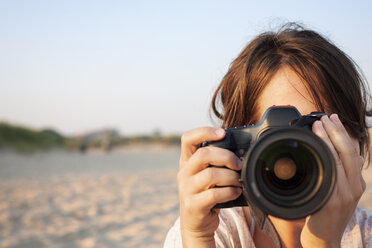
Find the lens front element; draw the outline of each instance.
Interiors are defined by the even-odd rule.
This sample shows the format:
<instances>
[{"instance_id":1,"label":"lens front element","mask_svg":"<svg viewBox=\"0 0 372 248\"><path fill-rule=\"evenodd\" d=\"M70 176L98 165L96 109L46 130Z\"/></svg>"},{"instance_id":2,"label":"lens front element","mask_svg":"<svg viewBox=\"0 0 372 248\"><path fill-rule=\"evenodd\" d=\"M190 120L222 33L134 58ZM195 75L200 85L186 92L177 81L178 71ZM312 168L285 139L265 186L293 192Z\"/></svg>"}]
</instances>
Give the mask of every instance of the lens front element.
<instances>
[{"instance_id":1,"label":"lens front element","mask_svg":"<svg viewBox=\"0 0 372 248\"><path fill-rule=\"evenodd\" d=\"M316 192L319 188L319 181L322 177L322 167L319 161L318 155L306 143L293 139L285 139L270 143L260 154L256 164L256 178L259 178L258 183L263 194L273 203L286 207L302 204L310 199Z\"/></svg>"},{"instance_id":2,"label":"lens front element","mask_svg":"<svg viewBox=\"0 0 372 248\"><path fill-rule=\"evenodd\" d=\"M294 177L296 173L296 165L295 161L291 158L287 157L282 157L275 161L274 166L274 171L273 169L276 178L278 178L278 180L288 180ZM271 169L269 168L265 169L268 171Z\"/></svg>"}]
</instances>

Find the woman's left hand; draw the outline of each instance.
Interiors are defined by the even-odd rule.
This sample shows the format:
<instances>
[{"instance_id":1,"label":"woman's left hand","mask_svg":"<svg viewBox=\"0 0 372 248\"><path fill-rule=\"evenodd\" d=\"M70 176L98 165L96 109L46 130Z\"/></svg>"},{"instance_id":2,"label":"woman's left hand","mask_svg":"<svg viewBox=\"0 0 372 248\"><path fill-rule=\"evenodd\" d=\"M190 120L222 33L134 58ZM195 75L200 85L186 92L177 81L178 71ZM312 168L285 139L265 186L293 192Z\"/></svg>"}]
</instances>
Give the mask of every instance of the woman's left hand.
<instances>
[{"instance_id":1,"label":"woman's left hand","mask_svg":"<svg viewBox=\"0 0 372 248\"><path fill-rule=\"evenodd\" d=\"M340 247L340 243L345 229L357 205L360 198L366 187L365 181L363 179L361 173L361 167L364 163L364 159L360 154L358 141L350 136L335 113L328 118L328 116L323 116L320 121L316 121L313 125L313 132L323 140L328 146L332 152L336 162L337 178L334 190L329 200L323 208L314 214L307 217L304 227L301 232L301 236L300 240L303 247Z\"/></svg>"}]
</instances>

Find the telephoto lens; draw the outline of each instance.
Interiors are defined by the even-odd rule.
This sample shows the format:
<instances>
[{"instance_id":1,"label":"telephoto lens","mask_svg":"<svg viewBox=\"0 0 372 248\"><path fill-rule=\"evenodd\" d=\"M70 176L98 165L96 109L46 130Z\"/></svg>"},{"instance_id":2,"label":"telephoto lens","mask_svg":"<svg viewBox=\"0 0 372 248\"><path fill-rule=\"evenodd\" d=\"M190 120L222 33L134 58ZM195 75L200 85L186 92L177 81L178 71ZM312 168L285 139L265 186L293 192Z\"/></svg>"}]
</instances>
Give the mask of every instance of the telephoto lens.
<instances>
[{"instance_id":1,"label":"telephoto lens","mask_svg":"<svg viewBox=\"0 0 372 248\"><path fill-rule=\"evenodd\" d=\"M290 127L283 127L269 130L261 134L243 158L243 168L241 172L241 180L243 188L243 193L248 202L253 203L266 213L284 219L296 219L303 218L319 210L326 202L332 193L336 179L335 164L333 156L326 144L321 139L311 132L302 128Z\"/></svg>"}]
</instances>

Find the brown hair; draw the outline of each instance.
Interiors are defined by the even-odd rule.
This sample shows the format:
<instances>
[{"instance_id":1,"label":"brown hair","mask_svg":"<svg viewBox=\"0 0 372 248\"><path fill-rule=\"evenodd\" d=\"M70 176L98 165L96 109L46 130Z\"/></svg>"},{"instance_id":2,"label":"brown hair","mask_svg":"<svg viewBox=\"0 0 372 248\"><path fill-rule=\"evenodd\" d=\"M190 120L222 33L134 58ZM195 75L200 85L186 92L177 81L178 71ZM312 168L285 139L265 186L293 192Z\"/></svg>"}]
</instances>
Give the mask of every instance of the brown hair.
<instances>
[{"instance_id":1,"label":"brown hair","mask_svg":"<svg viewBox=\"0 0 372 248\"><path fill-rule=\"evenodd\" d=\"M367 111L367 101L370 97L367 91L367 82L360 70L353 60L329 41L316 32L305 29L298 24L291 23L284 25L278 32L266 32L259 35L250 42L233 62L214 94L211 105L213 112L222 122L223 128L253 124L259 121L255 114L257 107L257 100L266 85L279 68L286 66L294 71L302 80L313 99L318 110L328 114L337 113L350 134L359 140L362 155L369 146L369 136L365 118L372 115L371 110ZM222 104L222 112L217 109L218 101Z\"/></svg>"}]
</instances>

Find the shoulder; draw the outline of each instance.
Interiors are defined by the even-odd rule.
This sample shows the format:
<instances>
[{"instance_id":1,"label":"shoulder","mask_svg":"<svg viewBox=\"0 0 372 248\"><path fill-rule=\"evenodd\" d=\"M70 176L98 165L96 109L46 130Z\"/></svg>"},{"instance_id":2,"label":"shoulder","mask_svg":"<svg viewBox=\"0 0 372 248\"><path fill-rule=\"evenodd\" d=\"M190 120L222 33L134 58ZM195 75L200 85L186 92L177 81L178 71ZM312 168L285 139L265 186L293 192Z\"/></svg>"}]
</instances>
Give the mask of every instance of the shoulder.
<instances>
[{"instance_id":1,"label":"shoulder","mask_svg":"<svg viewBox=\"0 0 372 248\"><path fill-rule=\"evenodd\" d=\"M177 218L177 219L174 224L170 229L167 234L166 237L163 248L181 248L182 246L182 240L180 228L180 218Z\"/></svg>"},{"instance_id":2,"label":"shoulder","mask_svg":"<svg viewBox=\"0 0 372 248\"><path fill-rule=\"evenodd\" d=\"M372 211L358 207L357 207L344 232L342 240L342 247L372 247Z\"/></svg>"},{"instance_id":3,"label":"shoulder","mask_svg":"<svg viewBox=\"0 0 372 248\"><path fill-rule=\"evenodd\" d=\"M249 227L246 222L242 208L238 207L234 208L220 209L219 217L220 221L219 226L215 233L215 237L216 247L254 247L254 243L249 231ZM164 248L182 248L182 240L180 228L180 222L179 217L174 224L168 232L164 244Z\"/></svg>"}]
</instances>

